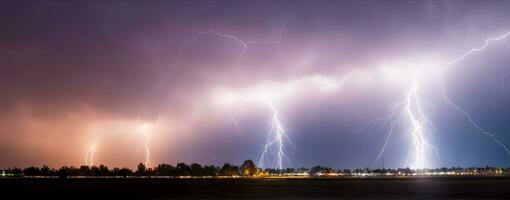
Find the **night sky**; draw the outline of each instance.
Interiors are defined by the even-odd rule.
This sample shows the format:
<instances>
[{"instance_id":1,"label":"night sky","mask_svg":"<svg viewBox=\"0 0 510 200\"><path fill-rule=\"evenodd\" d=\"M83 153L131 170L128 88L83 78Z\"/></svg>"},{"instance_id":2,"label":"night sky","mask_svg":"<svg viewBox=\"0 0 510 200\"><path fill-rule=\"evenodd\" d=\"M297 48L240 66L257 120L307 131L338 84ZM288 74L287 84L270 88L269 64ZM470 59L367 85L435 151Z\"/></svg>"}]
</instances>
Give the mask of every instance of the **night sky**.
<instances>
[{"instance_id":1,"label":"night sky","mask_svg":"<svg viewBox=\"0 0 510 200\"><path fill-rule=\"evenodd\" d=\"M337 168L381 167L381 160L377 157L383 149L385 167L404 167L413 165L416 153L410 132L413 126L410 120L396 115L388 120L378 120L390 115L392 111L405 113L406 96L415 84L417 97L411 112L430 122L423 131L427 142L423 167L462 166L510 166L510 156L502 146L510 143L510 37L488 42L488 46L481 52L470 54L444 71L444 65L472 49L483 47L487 38L502 36L510 31L510 2L505 1L247 1L1 1L0 9L0 167L25 167L31 165L84 165L91 148L95 144L93 164L134 167L150 154L150 167L162 163L193 162L220 165L226 162L238 164L247 159L258 161L268 137L275 112L268 103L274 106L285 131L283 167L310 167L314 165L326 165ZM441 77L451 101L468 113L477 126L493 135L502 145L497 144L488 134L483 134L442 96ZM264 167L276 167L276 148L272 145ZM385 141L392 124L396 124L389 140ZM335 87L323 83L345 81Z\"/></svg>"}]
</instances>

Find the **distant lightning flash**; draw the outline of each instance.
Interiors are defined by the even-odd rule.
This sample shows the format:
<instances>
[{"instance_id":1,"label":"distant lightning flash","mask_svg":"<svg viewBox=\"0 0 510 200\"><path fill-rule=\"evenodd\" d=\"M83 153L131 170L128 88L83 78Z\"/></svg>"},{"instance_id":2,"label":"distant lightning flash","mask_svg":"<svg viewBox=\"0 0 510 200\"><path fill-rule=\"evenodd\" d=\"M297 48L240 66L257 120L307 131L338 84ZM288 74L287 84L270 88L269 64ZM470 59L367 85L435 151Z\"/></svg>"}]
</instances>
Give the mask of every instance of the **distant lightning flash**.
<instances>
[{"instance_id":1,"label":"distant lightning flash","mask_svg":"<svg viewBox=\"0 0 510 200\"><path fill-rule=\"evenodd\" d=\"M93 166L94 164L94 155L96 151L96 148L97 144L93 144L93 146L92 144L86 153L85 158L85 165L89 166Z\"/></svg>"},{"instance_id":2,"label":"distant lightning flash","mask_svg":"<svg viewBox=\"0 0 510 200\"><path fill-rule=\"evenodd\" d=\"M265 42L257 41L246 41L239 38L238 36L234 35L227 34L219 32L214 29L210 29L207 31L200 32L193 38L182 43L181 42L180 52L183 52L186 46L191 43L195 42L203 36L209 34L213 34L219 37L229 39L234 41L241 45L243 49L242 53L243 57L248 49L249 45L267 45L280 44L282 41L282 35L285 30L285 26L281 26L283 27L281 28L278 36L278 40L264 41Z\"/></svg>"},{"instance_id":3,"label":"distant lightning flash","mask_svg":"<svg viewBox=\"0 0 510 200\"><path fill-rule=\"evenodd\" d=\"M502 148L505 150L508 155L510 155L510 151L507 146L497 139L495 135L490 132L483 129L473 120L470 114L455 103L454 103L448 95L446 85L443 76L442 76L445 72L456 64L460 62L465 58L475 53L480 53L484 51L489 45L491 41L498 41L506 39L510 36L510 31L498 37L486 38L484 45L479 48L472 49L468 51L462 55L454 59L445 65L442 70L440 78L441 80L442 95L444 100L456 110L460 113L466 117L466 118L479 133L486 135L490 138Z\"/></svg>"},{"instance_id":4,"label":"distant lightning flash","mask_svg":"<svg viewBox=\"0 0 510 200\"><path fill-rule=\"evenodd\" d=\"M149 167L151 163L150 162L150 155L151 157L149 143L150 137L148 129L148 125L146 124L142 124L140 127L140 129L144 137L144 142L145 156L145 160L144 165L147 167Z\"/></svg>"},{"instance_id":5,"label":"distant lightning flash","mask_svg":"<svg viewBox=\"0 0 510 200\"><path fill-rule=\"evenodd\" d=\"M284 138L289 139L284 130L284 128L280 121L278 111L271 101L267 97L266 100L273 113L271 128L270 132L268 134L268 141L265 145L259 161L259 167L263 168L265 159L273 145L277 145L276 158L276 169L283 169L283 158L289 159L288 158L285 153ZM285 25L283 25L280 30L278 36L278 40L264 41L246 41L235 35L232 35L219 32L214 29L210 29L207 31L200 32L193 38L185 42L181 43L180 52L183 52L186 46L191 43L195 42L203 36L209 34L213 34L219 37L227 39L234 41L239 44L242 48L242 56L244 57L250 45L270 45L281 44L283 38L283 34L285 30ZM240 133L240 128L237 120L235 116L229 115L230 120L231 120L238 131Z\"/></svg>"},{"instance_id":6,"label":"distant lightning flash","mask_svg":"<svg viewBox=\"0 0 510 200\"><path fill-rule=\"evenodd\" d=\"M287 139L290 143L290 139L286 133L284 128L280 120L278 111L271 100L266 96L265 98L267 102L273 113L271 123L271 128L269 132L267 137L267 141L263 148L263 150L258 163L258 167L264 168L265 164L265 157L271 153L272 146L275 146L276 164L276 169L283 169L283 159L289 160L285 152L284 144Z\"/></svg>"},{"instance_id":7,"label":"distant lightning flash","mask_svg":"<svg viewBox=\"0 0 510 200\"><path fill-rule=\"evenodd\" d=\"M143 139L143 145L145 157L144 162L145 166L149 167L151 163L150 142L149 125L144 123L145 124L138 124L133 127L133 126L130 127L134 129L130 130L137 135L142 135ZM97 138L95 143L94 143L89 147L85 153L85 165L89 166L93 166L95 163L94 164L94 159L98 145L100 145L102 142L106 134L119 134L117 133L104 133L98 140Z\"/></svg>"}]
</instances>

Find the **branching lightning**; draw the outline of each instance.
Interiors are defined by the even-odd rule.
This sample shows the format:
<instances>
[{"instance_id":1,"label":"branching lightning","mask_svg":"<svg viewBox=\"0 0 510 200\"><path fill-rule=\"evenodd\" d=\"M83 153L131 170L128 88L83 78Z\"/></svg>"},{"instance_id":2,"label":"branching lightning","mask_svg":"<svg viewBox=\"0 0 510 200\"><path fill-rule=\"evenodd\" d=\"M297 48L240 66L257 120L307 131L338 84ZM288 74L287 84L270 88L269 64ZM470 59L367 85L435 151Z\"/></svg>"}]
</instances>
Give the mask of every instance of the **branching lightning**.
<instances>
[{"instance_id":1,"label":"branching lightning","mask_svg":"<svg viewBox=\"0 0 510 200\"><path fill-rule=\"evenodd\" d=\"M414 156L415 161L412 167L416 169L422 169L426 166L427 158L426 151L432 147L427 140L427 133L430 133L430 129L426 127L431 126L432 125L426 115L423 111L420 102L420 98L418 92L418 82L416 77L414 77L412 86L406 96L405 105L405 113L411 127L409 131L415 151Z\"/></svg>"},{"instance_id":2,"label":"branching lightning","mask_svg":"<svg viewBox=\"0 0 510 200\"><path fill-rule=\"evenodd\" d=\"M144 164L148 167L151 163L150 142L149 125L144 123L144 124L134 126L134 129L132 129L132 133L136 135L142 135L143 139L144 157ZM94 164L94 159L98 145L100 145L106 134L118 134L116 133L106 133L102 135L87 149L87 150L85 154L85 165L89 166L93 166L95 163Z\"/></svg>"},{"instance_id":3,"label":"branching lightning","mask_svg":"<svg viewBox=\"0 0 510 200\"><path fill-rule=\"evenodd\" d=\"M290 138L289 138L279 117L279 113L277 109L271 100L266 96L265 98L268 105L271 109L273 113L271 123L271 128L269 132L267 137L267 141L263 148L263 150L258 163L258 167L264 168L265 164L266 157L271 153L272 149L274 149L276 157L276 169L283 169L283 163L284 159L290 162L290 160L286 154L284 145L287 140L290 144Z\"/></svg>"},{"instance_id":4,"label":"branching lightning","mask_svg":"<svg viewBox=\"0 0 510 200\"><path fill-rule=\"evenodd\" d=\"M283 33L285 30L285 24L280 30L278 37L278 40L262 41L264 42L258 41L249 41L251 40L246 41L239 38L238 36L234 35L227 34L219 32L214 29L210 29L207 31L200 32L193 38L182 43L181 42L180 52L183 52L186 46L191 43L195 42L203 36L209 34L213 34L219 37L232 40L240 44L243 49L242 54L244 56L250 45L269 45L280 44L282 41L282 37Z\"/></svg>"},{"instance_id":5,"label":"branching lightning","mask_svg":"<svg viewBox=\"0 0 510 200\"><path fill-rule=\"evenodd\" d=\"M466 117L466 118L479 133L486 135L492 140L505 150L508 155L510 155L510 151L507 146L497 139L495 135L490 132L483 129L473 120L470 114L455 103L454 103L448 95L446 85L443 76L442 76L445 72L456 64L460 62L465 58L475 53L480 53L484 51L489 45L491 41L499 41L505 39L510 36L510 31L498 37L486 38L484 45L479 48L472 49L468 51L462 55L454 59L445 65L442 70L440 78L441 80L442 95L444 100L456 110L460 113Z\"/></svg>"},{"instance_id":6,"label":"branching lightning","mask_svg":"<svg viewBox=\"0 0 510 200\"><path fill-rule=\"evenodd\" d=\"M390 138L396 129L398 124L401 124L404 119L410 128L407 132L408 132L411 137L411 143L414 147L413 162L412 167L417 169L421 169L428 166L427 152L432 149L437 151L437 149L428 142L428 138L431 133L436 130L432 123L428 118L422 108L421 101L423 100L419 97L418 90L419 84L418 77L414 76L412 85L405 96L404 101L398 103L388 116L370 121L366 126L360 130L364 130L378 123L382 122L384 123L378 127L383 127L390 122L389 129L385 137L385 141L376 159L380 159L386 149ZM472 49L447 63L440 71L440 79L443 99L457 111L464 115L476 130L481 133L488 136L497 144L505 150L510 156L510 152L506 145L499 140L491 133L483 129L474 121L469 113L453 102L447 94L443 74L450 68L472 54L484 51L489 45L491 41L497 41L505 39L510 36L510 32L498 37L486 39L484 44L481 48ZM501 80L503 86L505 83L505 79L509 77L509 75L504 75ZM402 110L401 114L395 117L395 111L399 109Z\"/></svg>"},{"instance_id":7,"label":"branching lightning","mask_svg":"<svg viewBox=\"0 0 510 200\"><path fill-rule=\"evenodd\" d=\"M283 126L279 119L279 115L278 111L270 99L266 95L266 100L268 105L273 112L271 127L267 137L267 142L264 146L263 151L259 160L259 167L264 167L265 158L271 153L269 152L273 145L277 145L276 156L276 169L283 169L283 162L284 158L290 161L290 159L285 155L284 139L290 140L286 134ZM242 56L244 57L250 45L271 45L280 44L283 38L283 34L285 30L285 24L280 30L278 37L278 40L264 41L246 41L235 35L232 35L219 32L214 29L210 29L207 31L200 32L193 38L185 42L181 43L180 52L183 52L186 46L191 43L195 42L203 36L209 34L213 34L219 37L231 40L237 42L242 48ZM229 115L230 120L232 121L239 133L240 129L236 116Z\"/></svg>"},{"instance_id":8,"label":"branching lightning","mask_svg":"<svg viewBox=\"0 0 510 200\"><path fill-rule=\"evenodd\" d=\"M435 128L423 110L422 105L422 99L419 94L419 81L417 75L414 75L410 87L405 94L402 101L396 103L387 116L375 119L371 121L359 131L362 131L368 128L379 124L378 127L381 128L388 126L388 130L385 135L383 144L377 156L376 160L381 159L389 143L391 136L404 124L406 124L405 131L410 137L410 143L413 147L412 160L413 160L410 166L415 169L422 169L428 166L428 152L433 149L435 150L435 147L430 144L429 139L430 135Z\"/></svg>"},{"instance_id":9,"label":"branching lightning","mask_svg":"<svg viewBox=\"0 0 510 200\"><path fill-rule=\"evenodd\" d=\"M410 144L413 148L411 155L413 157L411 166L416 169L422 169L429 166L428 153L431 150L437 150L429 141L431 135L436 129L425 112L422 104L428 103L419 95L421 76L415 71L412 77L412 82L408 83L409 87L404 94L402 100L396 104L388 115L384 117L372 120L359 131L365 130L377 124L379 128L388 127L382 146L376 160L380 159L383 155L389 143L391 137L397 130L402 129L407 133L410 139ZM266 96L265 101L273 113L271 121L271 128L267 136L267 140L258 163L259 167L264 167L270 154L275 155L276 169L283 169L284 160L289 160L285 151L285 146L286 140L290 140L280 120L280 114L270 98ZM439 77L441 85L442 97L445 101L457 111L464 115L467 119L478 132L488 136L501 147L510 155L510 150L499 140L491 133L481 128L472 118L470 114L455 103L451 99L447 94L446 86L443 76L446 71L467 57L473 54L482 52L489 46L490 42L506 39L510 35L510 31L502 36L486 39L482 47L469 50L465 53L449 62L441 68ZM203 36L207 34L213 34L219 37L232 40L238 43L243 49L242 53L243 57L251 44L262 45L267 45L280 44L285 27L283 25L279 35L279 40L262 42L256 41L246 41L241 39L235 35L224 34L213 29L199 33L192 39L182 43L180 49L181 53L188 44L196 41ZM328 91L335 90L349 80L358 79L365 77L369 77L374 74L378 76L382 74L371 73L363 71L355 71L345 75L339 79L330 79L319 75L307 80L319 85L319 87ZM229 115L236 128L240 129L236 117ZM506 74L501 78L502 86L504 87L506 79L510 77L510 74ZM150 155L147 150L147 162Z\"/></svg>"}]
</instances>

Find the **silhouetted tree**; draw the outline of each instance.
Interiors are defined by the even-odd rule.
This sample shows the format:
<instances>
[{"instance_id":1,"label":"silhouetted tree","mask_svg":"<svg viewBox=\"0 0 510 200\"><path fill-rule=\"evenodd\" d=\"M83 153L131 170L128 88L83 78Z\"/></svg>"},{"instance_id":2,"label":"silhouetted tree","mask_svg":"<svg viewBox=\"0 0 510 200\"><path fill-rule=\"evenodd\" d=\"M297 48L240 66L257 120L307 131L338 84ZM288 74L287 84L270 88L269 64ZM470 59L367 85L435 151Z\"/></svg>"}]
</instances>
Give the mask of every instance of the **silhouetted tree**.
<instances>
[{"instance_id":1,"label":"silhouetted tree","mask_svg":"<svg viewBox=\"0 0 510 200\"><path fill-rule=\"evenodd\" d=\"M239 175L239 168L228 163L225 163L221 168L219 171L219 174L223 176L235 176Z\"/></svg>"},{"instance_id":2,"label":"silhouetted tree","mask_svg":"<svg viewBox=\"0 0 510 200\"><path fill-rule=\"evenodd\" d=\"M313 167L309 170L309 175L312 176L318 176L319 173L324 173L324 167L318 165Z\"/></svg>"},{"instance_id":3,"label":"silhouetted tree","mask_svg":"<svg viewBox=\"0 0 510 200\"><path fill-rule=\"evenodd\" d=\"M84 166L80 166L80 176L90 176L91 174L89 166L82 165Z\"/></svg>"},{"instance_id":4,"label":"silhouetted tree","mask_svg":"<svg viewBox=\"0 0 510 200\"><path fill-rule=\"evenodd\" d=\"M89 174L90 172L90 176L99 176L99 168L97 166L93 166L91 168L90 166L90 171Z\"/></svg>"},{"instance_id":5,"label":"silhouetted tree","mask_svg":"<svg viewBox=\"0 0 510 200\"><path fill-rule=\"evenodd\" d=\"M193 176L203 176L203 169L201 165L196 163L192 163L190 167L190 175Z\"/></svg>"},{"instance_id":6,"label":"silhouetted tree","mask_svg":"<svg viewBox=\"0 0 510 200\"><path fill-rule=\"evenodd\" d=\"M134 174L134 172L128 168L122 168L118 170L117 175L117 176L121 176L126 177L135 175Z\"/></svg>"},{"instance_id":7,"label":"silhouetted tree","mask_svg":"<svg viewBox=\"0 0 510 200\"><path fill-rule=\"evenodd\" d=\"M23 173L22 169L16 167L11 169L10 168L6 170L6 174L7 173L13 176L22 176L22 171Z\"/></svg>"},{"instance_id":8,"label":"silhouetted tree","mask_svg":"<svg viewBox=\"0 0 510 200\"><path fill-rule=\"evenodd\" d=\"M251 160L245 160L241 166L242 174L245 176L254 176L257 172L257 168L253 161Z\"/></svg>"},{"instance_id":9,"label":"silhouetted tree","mask_svg":"<svg viewBox=\"0 0 510 200\"><path fill-rule=\"evenodd\" d=\"M145 165L143 163L139 163L137 166L137 171L134 173L138 176L145 176L146 174L147 169Z\"/></svg>"},{"instance_id":10,"label":"silhouetted tree","mask_svg":"<svg viewBox=\"0 0 510 200\"><path fill-rule=\"evenodd\" d=\"M155 169L156 174L160 176L174 176L176 175L174 167L168 164L159 164Z\"/></svg>"},{"instance_id":11,"label":"silhouetted tree","mask_svg":"<svg viewBox=\"0 0 510 200\"><path fill-rule=\"evenodd\" d=\"M285 171L285 173L294 173L297 171L293 168L287 168Z\"/></svg>"},{"instance_id":12,"label":"silhouetted tree","mask_svg":"<svg viewBox=\"0 0 510 200\"><path fill-rule=\"evenodd\" d=\"M177 176L189 176L190 174L190 170L191 172L190 166L186 165L188 164L182 163L178 163L176 166L176 172Z\"/></svg>"},{"instance_id":13,"label":"silhouetted tree","mask_svg":"<svg viewBox=\"0 0 510 200\"><path fill-rule=\"evenodd\" d=\"M214 176L218 175L218 168L213 165L209 165L211 166L204 166L203 169L203 176Z\"/></svg>"},{"instance_id":14,"label":"silhouetted tree","mask_svg":"<svg viewBox=\"0 0 510 200\"><path fill-rule=\"evenodd\" d=\"M109 169L105 166L101 164L99 167L99 176L109 176L110 174L110 173Z\"/></svg>"},{"instance_id":15,"label":"silhouetted tree","mask_svg":"<svg viewBox=\"0 0 510 200\"><path fill-rule=\"evenodd\" d=\"M69 176L79 176L80 174L80 169L73 166L72 166L70 167L69 168Z\"/></svg>"},{"instance_id":16,"label":"silhouetted tree","mask_svg":"<svg viewBox=\"0 0 510 200\"><path fill-rule=\"evenodd\" d=\"M25 168L23 171L23 175L26 176L40 176L41 174L40 169L37 167L32 166L32 167Z\"/></svg>"},{"instance_id":17,"label":"silhouetted tree","mask_svg":"<svg viewBox=\"0 0 510 200\"><path fill-rule=\"evenodd\" d=\"M70 168L66 166L64 166L60 168L57 173L60 179L61 178L66 178L68 177L70 172Z\"/></svg>"},{"instance_id":18,"label":"silhouetted tree","mask_svg":"<svg viewBox=\"0 0 510 200\"><path fill-rule=\"evenodd\" d=\"M51 169L47 166L45 164L42 168L41 166L41 176L53 176L55 175L54 170L55 169Z\"/></svg>"},{"instance_id":19,"label":"silhouetted tree","mask_svg":"<svg viewBox=\"0 0 510 200\"><path fill-rule=\"evenodd\" d=\"M297 172L300 173L308 172L310 170L304 167L302 167L298 169Z\"/></svg>"}]
</instances>

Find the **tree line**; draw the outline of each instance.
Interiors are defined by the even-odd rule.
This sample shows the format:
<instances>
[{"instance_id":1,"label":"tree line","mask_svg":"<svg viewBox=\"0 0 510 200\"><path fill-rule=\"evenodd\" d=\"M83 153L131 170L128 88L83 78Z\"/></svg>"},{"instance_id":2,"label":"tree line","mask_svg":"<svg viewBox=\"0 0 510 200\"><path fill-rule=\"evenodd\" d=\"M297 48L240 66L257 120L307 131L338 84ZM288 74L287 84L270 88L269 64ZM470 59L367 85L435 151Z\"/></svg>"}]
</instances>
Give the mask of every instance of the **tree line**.
<instances>
[{"instance_id":1,"label":"tree line","mask_svg":"<svg viewBox=\"0 0 510 200\"><path fill-rule=\"evenodd\" d=\"M482 174L500 173L509 174L510 168L495 168L491 167L477 168L473 167L469 168L464 168L458 167L416 170L408 168L388 169L371 169L367 168L347 169L336 169L324 166L315 166L309 169L304 167L297 169L292 168L282 169L261 169L256 166L252 160L246 160L239 166L226 163L222 167L211 165L201 165L197 163L193 163L189 165L184 163L179 163L174 166L169 164L160 164L152 168L148 168L141 162L134 171L128 168L120 168L116 167L111 169L104 165L94 166L82 166L78 167L70 166L64 166L57 169L46 166L38 167L34 166L25 168L12 168L0 170L0 176L31 177L59 177L63 178L70 177L165 177L239 177L287 175L310 176L328 176L332 175L351 176L356 176L361 174L368 175L410 175L422 172L437 172L441 173L452 172L459 173L464 172Z\"/></svg>"},{"instance_id":2,"label":"tree line","mask_svg":"<svg viewBox=\"0 0 510 200\"><path fill-rule=\"evenodd\" d=\"M58 169L52 168L45 166L39 167L33 166L22 169L18 168L12 168L0 170L2 176L49 177L122 177L131 177L135 176L139 177L162 176L176 177L189 176L195 177L218 176L254 176L259 171L252 160L246 160L239 166L226 163L222 166L206 165L203 166L197 163L193 163L189 165L184 163L179 163L174 166L169 164L160 164L153 168L148 168L141 162L134 171L126 167L122 168L114 167L116 168L110 169L105 165L93 166L86 166L86 165L78 167L70 166L64 166Z\"/></svg>"}]
</instances>

